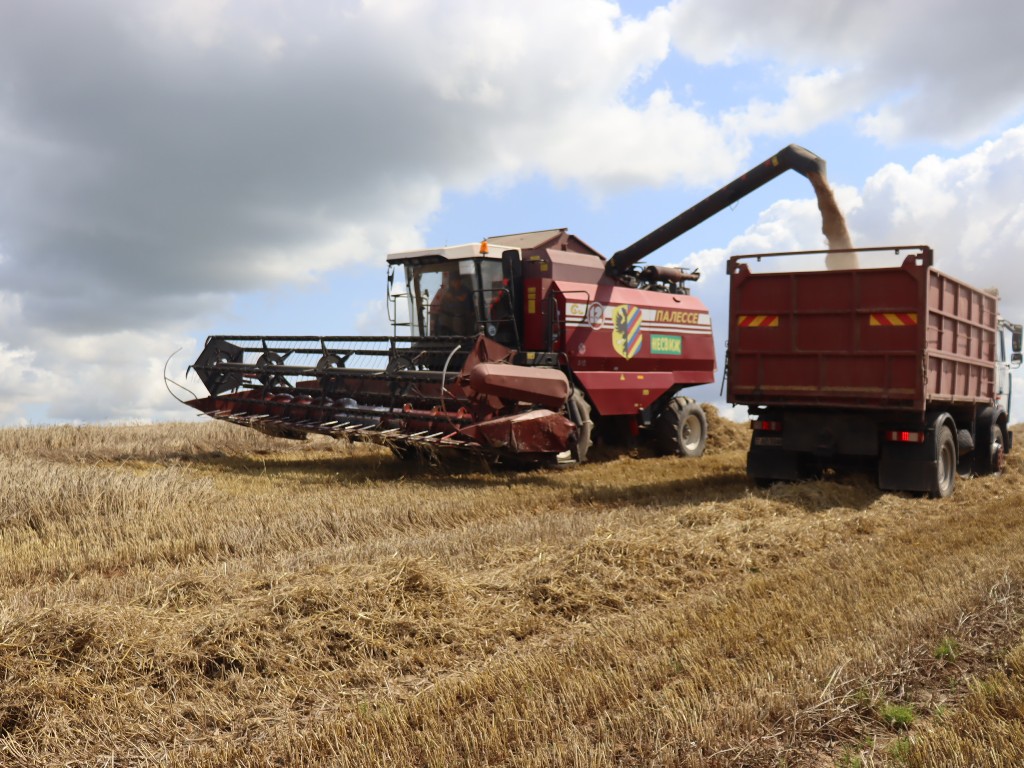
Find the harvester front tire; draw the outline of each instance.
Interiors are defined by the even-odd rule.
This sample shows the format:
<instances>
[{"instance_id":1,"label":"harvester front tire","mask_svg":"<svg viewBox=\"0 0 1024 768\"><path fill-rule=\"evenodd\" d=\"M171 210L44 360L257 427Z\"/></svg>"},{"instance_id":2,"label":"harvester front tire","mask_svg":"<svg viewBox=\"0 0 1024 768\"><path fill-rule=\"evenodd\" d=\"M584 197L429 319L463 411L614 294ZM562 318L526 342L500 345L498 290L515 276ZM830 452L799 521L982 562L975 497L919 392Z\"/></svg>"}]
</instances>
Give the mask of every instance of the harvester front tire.
<instances>
[{"instance_id":1,"label":"harvester front tire","mask_svg":"<svg viewBox=\"0 0 1024 768\"><path fill-rule=\"evenodd\" d=\"M570 397L569 410L570 416L578 428L575 444L570 448L570 454L573 460L578 463L583 463L587 460L587 456L592 445L593 422L591 418L591 406L579 389L575 389Z\"/></svg>"},{"instance_id":2,"label":"harvester front tire","mask_svg":"<svg viewBox=\"0 0 1024 768\"><path fill-rule=\"evenodd\" d=\"M693 458L702 456L705 450L707 438L707 419L700 405L689 398L674 398L659 416L656 427L656 440L658 449L663 455L674 454L682 457Z\"/></svg>"}]
</instances>

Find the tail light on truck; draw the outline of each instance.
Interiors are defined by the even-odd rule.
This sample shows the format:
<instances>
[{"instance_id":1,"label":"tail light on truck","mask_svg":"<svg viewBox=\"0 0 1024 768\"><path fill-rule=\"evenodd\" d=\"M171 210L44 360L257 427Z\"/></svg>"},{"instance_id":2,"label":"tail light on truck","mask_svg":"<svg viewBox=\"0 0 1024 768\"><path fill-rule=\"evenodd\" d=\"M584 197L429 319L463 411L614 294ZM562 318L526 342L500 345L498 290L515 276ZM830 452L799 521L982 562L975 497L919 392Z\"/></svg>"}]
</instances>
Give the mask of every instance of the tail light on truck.
<instances>
[{"instance_id":1,"label":"tail light on truck","mask_svg":"<svg viewBox=\"0 0 1024 768\"><path fill-rule=\"evenodd\" d=\"M783 425L782 420L774 420L758 419L752 423L752 427L755 432L753 439L753 444L759 446L767 446L780 447L783 443L782 433Z\"/></svg>"},{"instance_id":2,"label":"tail light on truck","mask_svg":"<svg viewBox=\"0 0 1024 768\"><path fill-rule=\"evenodd\" d=\"M896 430L885 432L885 439L890 442L901 443L913 443L917 444L925 442L925 433L921 431L901 431Z\"/></svg>"}]
</instances>

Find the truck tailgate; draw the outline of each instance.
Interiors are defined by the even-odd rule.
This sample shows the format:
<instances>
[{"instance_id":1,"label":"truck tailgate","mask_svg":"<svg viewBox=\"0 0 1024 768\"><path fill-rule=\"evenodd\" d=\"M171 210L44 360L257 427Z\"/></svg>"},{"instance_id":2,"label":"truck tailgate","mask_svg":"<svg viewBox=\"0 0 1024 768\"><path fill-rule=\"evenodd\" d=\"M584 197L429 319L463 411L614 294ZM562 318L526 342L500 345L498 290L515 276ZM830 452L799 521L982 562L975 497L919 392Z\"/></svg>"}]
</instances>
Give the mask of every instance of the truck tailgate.
<instances>
[{"instance_id":1,"label":"truck tailgate","mask_svg":"<svg viewBox=\"0 0 1024 768\"><path fill-rule=\"evenodd\" d=\"M733 257L729 260L730 296L727 396L731 403L750 405L827 406L860 409L876 408L923 410L932 402L969 403L991 400L994 390L997 323L997 297L942 274L932 267L932 251L923 246L919 252L907 257L899 267L825 271L753 272L743 260L790 254Z\"/></svg>"}]
</instances>

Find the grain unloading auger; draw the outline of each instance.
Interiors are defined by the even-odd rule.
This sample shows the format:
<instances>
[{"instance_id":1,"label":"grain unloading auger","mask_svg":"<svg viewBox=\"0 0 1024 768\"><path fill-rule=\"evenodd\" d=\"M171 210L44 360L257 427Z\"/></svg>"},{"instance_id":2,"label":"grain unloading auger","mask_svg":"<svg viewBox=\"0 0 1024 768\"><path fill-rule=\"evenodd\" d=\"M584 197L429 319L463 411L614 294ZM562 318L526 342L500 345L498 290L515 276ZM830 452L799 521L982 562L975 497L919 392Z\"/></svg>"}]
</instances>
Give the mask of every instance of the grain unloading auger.
<instances>
[{"instance_id":1,"label":"grain unloading auger","mask_svg":"<svg viewBox=\"0 0 1024 768\"><path fill-rule=\"evenodd\" d=\"M209 415L286 438L315 433L387 444L402 458L436 448L469 450L499 461L585 460L594 439L613 446L649 444L659 452L695 457L703 452L707 434L706 418L696 402L679 394L686 387L713 382L716 368L711 323L707 308L687 287L700 276L674 267L637 266L640 260L788 169L824 177L825 161L792 144L608 260L564 228L489 238L482 243L390 254L388 284L393 335L385 337L211 336L193 367L210 394L187 404Z\"/></svg>"}]
</instances>

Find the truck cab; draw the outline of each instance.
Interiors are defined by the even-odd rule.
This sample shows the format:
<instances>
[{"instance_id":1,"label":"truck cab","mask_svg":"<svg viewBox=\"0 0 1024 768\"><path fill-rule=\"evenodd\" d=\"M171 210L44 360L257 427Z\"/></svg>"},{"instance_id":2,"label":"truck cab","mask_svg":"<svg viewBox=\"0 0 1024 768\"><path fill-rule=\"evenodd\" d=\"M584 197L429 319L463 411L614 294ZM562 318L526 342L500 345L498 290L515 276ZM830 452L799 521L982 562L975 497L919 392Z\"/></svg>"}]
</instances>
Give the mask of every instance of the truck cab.
<instances>
[{"instance_id":1,"label":"truck cab","mask_svg":"<svg viewBox=\"0 0 1024 768\"><path fill-rule=\"evenodd\" d=\"M996 403L1003 408L1009 416L1011 412L1012 378L1011 371L1020 367L1024 359L1022 352L1022 337L1024 329L1021 324L1013 324L1000 317L998 324L998 334L996 372ZM1008 430L1006 435L1008 447L1012 438L1012 434Z\"/></svg>"}]
</instances>

